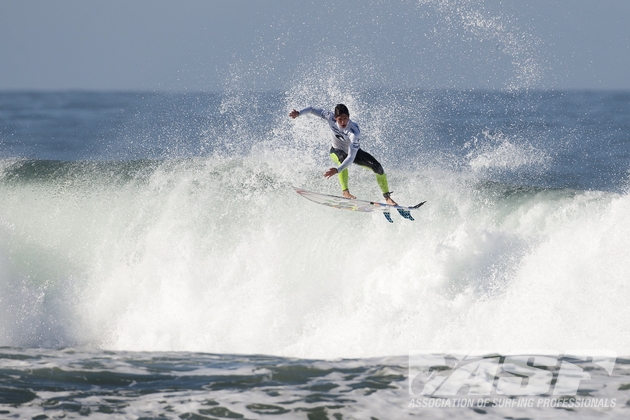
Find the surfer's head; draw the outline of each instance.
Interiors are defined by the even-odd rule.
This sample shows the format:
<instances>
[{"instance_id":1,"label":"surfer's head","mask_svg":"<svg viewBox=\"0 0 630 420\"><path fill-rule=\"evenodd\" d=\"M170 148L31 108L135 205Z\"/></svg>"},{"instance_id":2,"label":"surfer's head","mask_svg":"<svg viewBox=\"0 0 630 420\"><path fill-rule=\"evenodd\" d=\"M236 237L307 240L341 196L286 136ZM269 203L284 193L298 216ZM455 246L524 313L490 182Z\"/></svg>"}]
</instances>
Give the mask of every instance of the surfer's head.
<instances>
[{"instance_id":1,"label":"surfer's head","mask_svg":"<svg viewBox=\"0 0 630 420\"><path fill-rule=\"evenodd\" d=\"M347 126L349 122L349 111L347 107L343 104L337 104L335 108L334 115L335 119L337 123L340 128L345 129Z\"/></svg>"}]
</instances>

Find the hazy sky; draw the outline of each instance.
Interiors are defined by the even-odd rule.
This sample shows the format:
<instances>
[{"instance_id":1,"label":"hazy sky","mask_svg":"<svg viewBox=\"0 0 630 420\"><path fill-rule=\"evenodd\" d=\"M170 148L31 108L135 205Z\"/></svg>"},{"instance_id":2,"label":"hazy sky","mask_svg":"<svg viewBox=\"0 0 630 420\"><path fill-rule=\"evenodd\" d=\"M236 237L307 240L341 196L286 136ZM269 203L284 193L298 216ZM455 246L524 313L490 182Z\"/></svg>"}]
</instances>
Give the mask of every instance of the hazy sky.
<instances>
[{"instance_id":1,"label":"hazy sky","mask_svg":"<svg viewBox=\"0 0 630 420\"><path fill-rule=\"evenodd\" d=\"M482 88L514 88L630 89L630 0L373 0L313 1L291 0L166 1L156 0L20 0L0 0L0 89L48 89L217 91L227 89L286 89L315 74L342 74L345 80L353 80L355 87L376 86Z\"/></svg>"}]
</instances>

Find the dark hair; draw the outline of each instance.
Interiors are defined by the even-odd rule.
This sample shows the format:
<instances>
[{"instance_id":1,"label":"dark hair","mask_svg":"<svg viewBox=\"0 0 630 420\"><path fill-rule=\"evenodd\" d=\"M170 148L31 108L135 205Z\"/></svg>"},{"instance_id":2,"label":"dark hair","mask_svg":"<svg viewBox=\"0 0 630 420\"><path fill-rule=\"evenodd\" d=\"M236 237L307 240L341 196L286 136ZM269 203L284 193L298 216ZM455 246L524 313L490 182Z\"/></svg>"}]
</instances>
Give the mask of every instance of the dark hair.
<instances>
[{"instance_id":1,"label":"dark hair","mask_svg":"<svg viewBox=\"0 0 630 420\"><path fill-rule=\"evenodd\" d=\"M337 104L335 108L335 110L334 114L335 118L339 117L341 115L345 114L349 116L350 115L349 112L348 108L343 104Z\"/></svg>"}]
</instances>

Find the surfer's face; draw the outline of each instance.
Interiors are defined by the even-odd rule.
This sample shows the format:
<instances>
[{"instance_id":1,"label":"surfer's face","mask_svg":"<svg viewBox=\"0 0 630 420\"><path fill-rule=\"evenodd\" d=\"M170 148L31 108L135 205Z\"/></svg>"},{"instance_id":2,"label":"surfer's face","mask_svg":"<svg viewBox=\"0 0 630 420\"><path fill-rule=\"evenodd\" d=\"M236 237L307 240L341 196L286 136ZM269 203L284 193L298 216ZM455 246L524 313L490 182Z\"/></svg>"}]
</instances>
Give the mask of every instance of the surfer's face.
<instances>
[{"instance_id":1,"label":"surfer's face","mask_svg":"<svg viewBox=\"0 0 630 420\"><path fill-rule=\"evenodd\" d=\"M337 124L341 129L345 129L347 126L349 122L349 116L345 114L342 114L334 118L336 119Z\"/></svg>"}]
</instances>

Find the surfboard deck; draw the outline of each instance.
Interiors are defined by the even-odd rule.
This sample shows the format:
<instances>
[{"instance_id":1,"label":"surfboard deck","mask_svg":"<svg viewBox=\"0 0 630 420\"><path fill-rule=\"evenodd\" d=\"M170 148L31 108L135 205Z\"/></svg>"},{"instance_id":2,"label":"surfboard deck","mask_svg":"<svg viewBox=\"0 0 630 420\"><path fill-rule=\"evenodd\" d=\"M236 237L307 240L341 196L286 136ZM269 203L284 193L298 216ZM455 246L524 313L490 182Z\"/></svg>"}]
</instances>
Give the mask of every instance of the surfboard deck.
<instances>
[{"instance_id":1,"label":"surfboard deck","mask_svg":"<svg viewBox=\"0 0 630 420\"><path fill-rule=\"evenodd\" d=\"M301 188L293 187L296 192L305 198L316 203L339 209L360 212L382 212L389 222L393 222L390 215L391 211L395 210L403 217L412 221L414 220L410 213L411 211L416 210L422 206L427 201L424 201L414 206L403 206L358 199L350 199L342 197L308 191Z\"/></svg>"}]
</instances>

